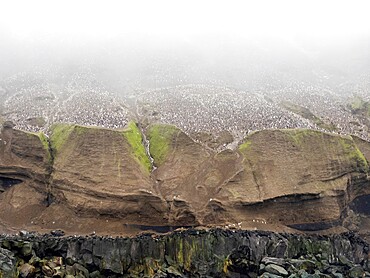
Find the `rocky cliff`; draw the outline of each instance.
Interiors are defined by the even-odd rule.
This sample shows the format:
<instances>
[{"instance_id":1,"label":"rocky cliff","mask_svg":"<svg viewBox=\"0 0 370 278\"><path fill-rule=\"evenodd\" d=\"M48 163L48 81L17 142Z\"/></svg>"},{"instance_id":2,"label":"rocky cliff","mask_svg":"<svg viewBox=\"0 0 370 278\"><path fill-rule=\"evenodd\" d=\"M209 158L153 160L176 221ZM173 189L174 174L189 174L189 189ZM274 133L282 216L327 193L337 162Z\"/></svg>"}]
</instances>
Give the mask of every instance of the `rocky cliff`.
<instances>
[{"instance_id":1,"label":"rocky cliff","mask_svg":"<svg viewBox=\"0 0 370 278\"><path fill-rule=\"evenodd\" d=\"M180 226L225 225L247 229L256 228L269 230L323 230L334 227L341 228L353 201L367 202L370 189L368 164L370 143L350 136L341 136L309 130L266 130L252 133L234 150L216 151L196 141L174 126L162 125L151 125L142 132L135 123L130 123L125 130L117 130L71 125L57 125L53 127L51 136L22 132L7 126L2 129L0 145L0 176L1 184L0 203L3 208L0 213L0 222L4 229L27 229L43 231L60 228L71 233L86 233L125 234L136 233L135 229L165 229Z\"/></svg>"},{"instance_id":2,"label":"rocky cliff","mask_svg":"<svg viewBox=\"0 0 370 278\"><path fill-rule=\"evenodd\" d=\"M37 236L30 234L8 237L0 236L0 276L9 277L153 277L261 277L267 278L296 277L369 277L368 244L352 233L327 236L307 236L255 231L250 232L215 229L209 230L195 230L191 229L160 236L148 234L132 238L70 237L58 238L47 236Z\"/></svg>"}]
</instances>

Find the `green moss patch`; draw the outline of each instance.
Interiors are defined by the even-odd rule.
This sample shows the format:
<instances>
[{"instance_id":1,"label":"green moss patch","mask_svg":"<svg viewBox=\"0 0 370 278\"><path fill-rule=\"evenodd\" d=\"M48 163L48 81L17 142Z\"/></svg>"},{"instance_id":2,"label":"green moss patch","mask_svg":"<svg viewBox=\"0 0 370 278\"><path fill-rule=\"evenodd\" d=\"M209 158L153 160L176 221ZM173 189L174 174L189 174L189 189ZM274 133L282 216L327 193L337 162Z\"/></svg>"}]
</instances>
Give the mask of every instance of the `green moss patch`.
<instances>
[{"instance_id":1,"label":"green moss patch","mask_svg":"<svg viewBox=\"0 0 370 278\"><path fill-rule=\"evenodd\" d=\"M162 164L166 159L171 147L171 142L176 134L179 132L179 129L174 126L170 125L157 124L151 126L148 131L148 137L150 144L150 152L153 158L156 165L158 166Z\"/></svg>"},{"instance_id":2,"label":"green moss patch","mask_svg":"<svg viewBox=\"0 0 370 278\"><path fill-rule=\"evenodd\" d=\"M57 155L68 142L71 136L84 137L85 133L94 136L94 133L105 129L97 127L86 127L77 125L63 124L54 124L51 129L52 134L50 139L51 143L51 147L56 155ZM135 159L142 165L145 170L149 172L151 169L151 164L149 158L146 153L145 148L143 144L143 138L141 133L138 127L134 122L130 122L125 130L121 131L121 133L125 139L129 144L132 150L132 154ZM117 132L115 131L108 131L111 132ZM71 141L72 144L75 141Z\"/></svg>"},{"instance_id":3,"label":"green moss patch","mask_svg":"<svg viewBox=\"0 0 370 278\"><path fill-rule=\"evenodd\" d=\"M52 156L50 152L49 141L48 137L43 133L41 132L40 131L37 135L39 138L42 144L44 149L46 150L48 157L49 162L52 163Z\"/></svg>"},{"instance_id":4,"label":"green moss patch","mask_svg":"<svg viewBox=\"0 0 370 278\"><path fill-rule=\"evenodd\" d=\"M239 150L243 152L249 149L250 149L252 142L249 140L246 141L239 146Z\"/></svg>"},{"instance_id":5,"label":"green moss patch","mask_svg":"<svg viewBox=\"0 0 370 278\"><path fill-rule=\"evenodd\" d=\"M130 145L133 151L133 155L142 166L149 172L150 172L151 168L151 164L149 158L146 153L145 148L143 144L143 138L141 133L139 129L135 123L131 121L128 125L128 128L123 131L123 135L126 139Z\"/></svg>"},{"instance_id":6,"label":"green moss patch","mask_svg":"<svg viewBox=\"0 0 370 278\"><path fill-rule=\"evenodd\" d=\"M39 138L43 146L46 150L49 150L49 144L48 139L46 135L43 133L41 132L36 135L39 137Z\"/></svg>"},{"instance_id":7,"label":"green moss patch","mask_svg":"<svg viewBox=\"0 0 370 278\"><path fill-rule=\"evenodd\" d=\"M297 146L299 146L303 144L307 138L315 136L322 136L320 137L327 136L334 136L335 140L331 142L334 144L337 142L343 150L347 158L352 161L356 161L357 165L361 168L366 169L368 168L368 164L362 152L360 151L351 137L346 138L341 136L331 135L318 131L314 130L304 129L295 129L293 130L281 130L285 133L288 134L290 138L294 141ZM307 141L308 144L313 142ZM322 138L323 140L326 138Z\"/></svg>"},{"instance_id":8,"label":"green moss patch","mask_svg":"<svg viewBox=\"0 0 370 278\"><path fill-rule=\"evenodd\" d=\"M362 169L364 171L368 171L369 167L368 163L364 155L350 136L345 137L309 129L280 129L273 132L282 132L285 138L294 144L301 152L308 152L314 143L316 147L328 152L332 151L342 155L343 159L352 163L356 163L358 169ZM239 147L239 151L244 152L250 150L253 142L252 136L257 133L254 133L246 137L245 141ZM258 131L263 133L272 131Z\"/></svg>"},{"instance_id":9,"label":"green moss patch","mask_svg":"<svg viewBox=\"0 0 370 278\"><path fill-rule=\"evenodd\" d=\"M349 159L356 161L358 166L359 167L365 170L367 170L369 166L368 167L368 163L365 157L354 142L353 140L348 139L340 137L339 136L339 141L347 156L348 154Z\"/></svg>"},{"instance_id":10,"label":"green moss patch","mask_svg":"<svg viewBox=\"0 0 370 278\"><path fill-rule=\"evenodd\" d=\"M298 147L302 145L307 139L307 138L311 138L314 136L321 136L325 133L323 133L319 131L308 129L282 129L278 130L270 131L272 130L266 130L254 132L250 134L245 138L243 143L239 145L239 151L244 152L251 149L253 141L253 136L258 133L262 133L275 132L281 132L286 136L287 140L289 140L293 143Z\"/></svg>"},{"instance_id":11,"label":"green moss patch","mask_svg":"<svg viewBox=\"0 0 370 278\"><path fill-rule=\"evenodd\" d=\"M319 131L308 129L282 129L281 131L288 136L288 138L292 141L298 146L300 146L307 138L315 136L317 137L322 135L325 134Z\"/></svg>"},{"instance_id":12,"label":"green moss patch","mask_svg":"<svg viewBox=\"0 0 370 278\"><path fill-rule=\"evenodd\" d=\"M56 124L51 127L51 130L52 134L50 138L51 148L52 148L54 152L58 153L68 140L69 137L75 127L75 125L65 124Z\"/></svg>"}]
</instances>

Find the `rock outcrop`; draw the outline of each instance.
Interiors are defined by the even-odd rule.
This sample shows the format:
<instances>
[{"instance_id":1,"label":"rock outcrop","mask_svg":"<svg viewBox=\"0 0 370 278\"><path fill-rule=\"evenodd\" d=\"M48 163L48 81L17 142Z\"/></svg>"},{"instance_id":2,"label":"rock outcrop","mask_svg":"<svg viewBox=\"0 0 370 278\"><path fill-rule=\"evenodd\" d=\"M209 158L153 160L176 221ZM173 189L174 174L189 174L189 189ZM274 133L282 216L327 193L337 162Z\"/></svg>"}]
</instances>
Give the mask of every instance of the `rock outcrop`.
<instances>
[{"instance_id":1,"label":"rock outcrop","mask_svg":"<svg viewBox=\"0 0 370 278\"><path fill-rule=\"evenodd\" d=\"M341 226L343 219L348 216L348 209L353 201L370 194L369 171L369 157L370 143L350 136L341 136L309 130L265 130L250 134L236 150L225 150L217 152L194 140L176 127L167 125L153 125L148 127L144 137L136 124L130 123L124 131L72 125L55 125L49 138L42 134L35 134L19 131L7 126L2 129L0 145L0 203L3 209L0 213L0 226L39 230L62 229L72 233L89 233L94 231L104 233L124 234L138 226L153 227L159 226L166 227L209 225L227 225L242 228L277 229L320 230ZM148 143L142 142L147 137Z\"/></svg>"},{"instance_id":2,"label":"rock outcrop","mask_svg":"<svg viewBox=\"0 0 370 278\"><path fill-rule=\"evenodd\" d=\"M24 235L23 237L0 237L0 273L19 273L21 277L288 277L369 277L368 252L368 244L355 235L349 233L345 234L328 236L307 236L288 234L280 234L256 231L252 232L215 229L209 230L194 230L190 229L160 236L151 234L147 234L132 238L70 237L58 238L47 236Z\"/></svg>"}]
</instances>

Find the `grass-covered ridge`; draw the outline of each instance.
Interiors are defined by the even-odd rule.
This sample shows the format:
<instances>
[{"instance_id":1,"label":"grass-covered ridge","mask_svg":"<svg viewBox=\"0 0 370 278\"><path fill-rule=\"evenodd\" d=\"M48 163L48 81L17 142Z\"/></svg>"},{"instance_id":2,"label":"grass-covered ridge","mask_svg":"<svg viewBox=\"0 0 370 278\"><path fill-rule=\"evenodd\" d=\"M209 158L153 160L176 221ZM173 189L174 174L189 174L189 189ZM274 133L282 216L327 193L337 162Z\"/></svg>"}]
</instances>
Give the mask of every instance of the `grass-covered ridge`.
<instances>
[{"instance_id":1,"label":"grass-covered ridge","mask_svg":"<svg viewBox=\"0 0 370 278\"><path fill-rule=\"evenodd\" d=\"M171 142L174 137L180 130L174 126L170 125L160 124L155 124L150 127L148 131L148 137L150 144L150 152L154 160L154 163L158 166L162 164L166 159L167 156L170 149Z\"/></svg>"},{"instance_id":2,"label":"grass-covered ridge","mask_svg":"<svg viewBox=\"0 0 370 278\"><path fill-rule=\"evenodd\" d=\"M123 131L123 135L126 139L130 145L133 151L133 155L142 166L149 172L151 171L151 165L150 161L143 144L143 139L142 134L139 129L137 125L133 122L130 122L127 128Z\"/></svg>"},{"instance_id":3,"label":"grass-covered ridge","mask_svg":"<svg viewBox=\"0 0 370 278\"><path fill-rule=\"evenodd\" d=\"M72 133L76 134L78 136L82 135L92 130L98 130L103 129L99 127L87 126L82 126L73 124L59 123L58 123L51 126L51 135L50 139L51 147L54 152L58 153L67 142Z\"/></svg>"},{"instance_id":4,"label":"grass-covered ridge","mask_svg":"<svg viewBox=\"0 0 370 278\"><path fill-rule=\"evenodd\" d=\"M145 171L150 172L151 168L151 164L143 143L143 139L142 134L137 126L134 122L130 122L126 129L118 131L118 130L107 129L99 127L89 126L84 126L68 124L56 124L52 126L51 131L51 136L50 140L53 153L57 156L62 150L66 146L76 147L77 142L78 142L87 136L104 136L110 133L116 134L125 140L129 145L131 149L131 154L145 170ZM110 141L107 141L109 145ZM110 142L113 144L115 142Z\"/></svg>"},{"instance_id":5,"label":"grass-covered ridge","mask_svg":"<svg viewBox=\"0 0 370 278\"><path fill-rule=\"evenodd\" d=\"M283 129L281 130L286 136L287 134L288 138L294 142L296 146L299 146L305 142L305 140L309 138L323 136L324 134L325 133L316 130L308 129Z\"/></svg>"},{"instance_id":6,"label":"grass-covered ridge","mask_svg":"<svg viewBox=\"0 0 370 278\"><path fill-rule=\"evenodd\" d=\"M333 151L337 153L341 153L343 157L342 159L356 163L358 169L368 171L369 165L364 155L358 147L351 136L343 136L310 129L280 129L278 130L265 130L254 132L245 137L243 143L239 145L239 151L244 152L249 151L255 142L253 138L255 134L259 133L259 134L275 132L279 132L283 133L285 138L294 144L294 146L303 152L308 152L313 145L314 147L324 151L328 148L327 152Z\"/></svg>"},{"instance_id":7,"label":"grass-covered ridge","mask_svg":"<svg viewBox=\"0 0 370 278\"><path fill-rule=\"evenodd\" d=\"M325 140L325 136L332 136L336 139L330 143L332 144L339 144L340 148L342 148L344 154L349 160L356 161L357 165L361 168L366 169L368 168L368 164L363 154L359 149L353 139L349 136L344 137L339 135L326 133L315 130L305 129L288 129L284 130L281 130L285 133L289 135L291 139L295 142L297 146L299 146L305 143L305 140L309 140L310 137L321 137L321 140ZM312 144L311 140L306 142ZM329 140L329 137L326 139Z\"/></svg>"},{"instance_id":8,"label":"grass-covered ridge","mask_svg":"<svg viewBox=\"0 0 370 278\"><path fill-rule=\"evenodd\" d=\"M321 136L323 141L325 140L324 136L332 136L336 139L330 144L338 144L342 149L344 153L345 157L352 161L356 161L358 167L364 169L368 169L368 164L362 152L358 148L356 144L353 139L349 136L342 136L334 134L329 134L322 132L314 130L306 129L296 129L292 130L286 130L285 132L291 135L292 139L299 145L305 142L303 141L309 137L316 136Z\"/></svg>"},{"instance_id":9,"label":"grass-covered ridge","mask_svg":"<svg viewBox=\"0 0 370 278\"><path fill-rule=\"evenodd\" d=\"M85 134L89 134L93 136L96 132L104 130L108 131L108 129L97 127L90 127L76 125L66 124L56 124L52 126L51 131L52 134L50 139L52 151L57 155L68 142L73 133L73 141L69 143L73 143L75 140L75 136L84 136ZM121 131L109 130L109 132L112 132L123 135L124 139L128 142L132 150L132 154L141 166L142 165L145 170L149 172L151 169L151 164L149 158L146 153L145 148L143 144L143 138L141 133L138 127L134 122L130 122L125 130Z\"/></svg>"},{"instance_id":10,"label":"grass-covered ridge","mask_svg":"<svg viewBox=\"0 0 370 278\"><path fill-rule=\"evenodd\" d=\"M315 136L321 136L325 133L315 130L307 129L269 129L267 130L262 130L253 132L246 136L243 141L244 142L239 145L239 151L246 151L250 149L253 143L253 138L255 134L258 134L265 133L265 134L273 132L281 132L287 136L287 140L289 140L295 144L295 145L299 146L304 143L304 140L310 137Z\"/></svg>"},{"instance_id":11,"label":"grass-covered ridge","mask_svg":"<svg viewBox=\"0 0 370 278\"><path fill-rule=\"evenodd\" d=\"M364 155L360 150L355 143L353 139L348 139L340 137L339 142L350 159L356 161L358 167L367 170L369 166L367 161Z\"/></svg>"}]
</instances>

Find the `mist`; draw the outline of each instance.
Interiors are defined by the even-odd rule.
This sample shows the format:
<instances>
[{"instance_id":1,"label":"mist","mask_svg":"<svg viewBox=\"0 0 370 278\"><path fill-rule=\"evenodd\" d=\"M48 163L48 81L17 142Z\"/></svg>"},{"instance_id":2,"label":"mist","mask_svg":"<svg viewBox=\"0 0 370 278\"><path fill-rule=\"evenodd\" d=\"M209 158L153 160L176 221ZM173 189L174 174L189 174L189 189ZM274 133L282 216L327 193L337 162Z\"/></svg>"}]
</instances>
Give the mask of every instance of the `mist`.
<instances>
[{"instance_id":1,"label":"mist","mask_svg":"<svg viewBox=\"0 0 370 278\"><path fill-rule=\"evenodd\" d=\"M13 1L1 4L0 31L0 91L3 119L15 122L18 128L34 131L41 129L46 132L52 123L63 122L111 127L122 127L131 119L175 124L191 133L228 130L240 139L244 134L257 129L306 127L331 131L347 134L356 134L367 140L369 120L362 115L369 100L370 52L370 20L367 13L369 6L368 1L200 1L154 1L108 1L37 1ZM113 123L105 118L114 118L112 114L95 116L95 109L101 111L122 110ZM361 111L354 115L349 107L357 97L361 100ZM301 109L307 109L322 122L320 126L304 113ZM213 106L208 120L203 122L205 107ZM40 117L41 127L29 126L28 122ZM226 102L228 113L221 115L222 100ZM196 95L197 101L186 104L185 98ZM225 124L224 117L238 120ZM240 121L248 115L250 123L246 124ZM210 104L207 96L215 97L214 103ZM172 102L176 102L176 110L171 110ZM87 98L92 106L85 109ZM71 103L78 103L82 107L76 107ZM34 101L44 99L45 103Z\"/></svg>"},{"instance_id":2,"label":"mist","mask_svg":"<svg viewBox=\"0 0 370 278\"><path fill-rule=\"evenodd\" d=\"M232 1L228 4L224 1L188 1L184 2L162 1L137 1L133 2L111 1L104 3L100 1L38 1L14 1L2 3L0 25L1 47L0 58L2 62L1 74L3 78L17 71L35 66L56 65L72 65L90 64L93 69L111 71L112 75L143 76L150 73L150 66L167 67L176 64L179 83L194 82L192 75L204 74L234 85L235 80L228 80L228 76L245 72L247 76L259 74L267 69L275 71L293 66L298 71L310 67L344 70L344 64L361 62L356 67L369 68L367 62L370 37L370 23L366 13L369 4L365 1L305 1L298 3L294 1Z\"/></svg>"}]
</instances>

